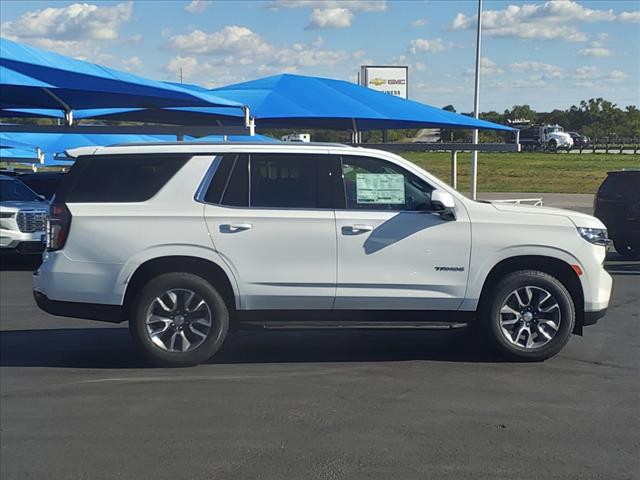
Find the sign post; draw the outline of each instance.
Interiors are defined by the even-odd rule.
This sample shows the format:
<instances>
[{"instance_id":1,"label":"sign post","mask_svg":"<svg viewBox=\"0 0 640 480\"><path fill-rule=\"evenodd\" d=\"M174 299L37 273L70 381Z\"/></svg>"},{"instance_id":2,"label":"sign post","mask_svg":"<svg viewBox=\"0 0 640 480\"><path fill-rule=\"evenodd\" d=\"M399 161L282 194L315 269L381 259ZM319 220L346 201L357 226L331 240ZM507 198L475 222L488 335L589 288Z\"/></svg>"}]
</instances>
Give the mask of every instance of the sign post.
<instances>
[{"instance_id":1,"label":"sign post","mask_svg":"<svg viewBox=\"0 0 640 480\"><path fill-rule=\"evenodd\" d=\"M363 65L358 76L360 85L390 95L408 99L408 66L367 66ZM382 129L382 142L387 144L387 131Z\"/></svg>"},{"instance_id":2,"label":"sign post","mask_svg":"<svg viewBox=\"0 0 640 480\"><path fill-rule=\"evenodd\" d=\"M481 59L480 55L481 49L481 32L482 10L482 0L478 0L477 36L476 41L475 83L474 98L474 118L478 119L479 115L479 97L480 81ZM477 196L477 182L478 162L477 158L478 154L477 150L472 151L471 168L471 191L470 193L471 199L476 200ZM473 132L472 144L477 144L479 140L479 132L476 128Z\"/></svg>"}]
</instances>

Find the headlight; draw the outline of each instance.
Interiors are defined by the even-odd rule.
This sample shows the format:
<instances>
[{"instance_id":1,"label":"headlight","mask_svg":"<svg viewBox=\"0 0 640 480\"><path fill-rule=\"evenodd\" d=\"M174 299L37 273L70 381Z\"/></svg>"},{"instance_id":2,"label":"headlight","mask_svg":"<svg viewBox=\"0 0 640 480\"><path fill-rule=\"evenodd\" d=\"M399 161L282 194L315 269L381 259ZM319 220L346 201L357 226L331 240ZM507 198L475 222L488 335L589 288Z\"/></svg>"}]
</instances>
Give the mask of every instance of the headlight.
<instances>
[{"instance_id":1,"label":"headlight","mask_svg":"<svg viewBox=\"0 0 640 480\"><path fill-rule=\"evenodd\" d=\"M0 218L11 218L16 213L14 212L0 212Z\"/></svg>"},{"instance_id":2,"label":"headlight","mask_svg":"<svg viewBox=\"0 0 640 480\"><path fill-rule=\"evenodd\" d=\"M607 229L593 228L581 227L577 227L578 232L583 239L591 243L596 245L607 246L611 244L611 241L608 237L607 233Z\"/></svg>"}]
</instances>

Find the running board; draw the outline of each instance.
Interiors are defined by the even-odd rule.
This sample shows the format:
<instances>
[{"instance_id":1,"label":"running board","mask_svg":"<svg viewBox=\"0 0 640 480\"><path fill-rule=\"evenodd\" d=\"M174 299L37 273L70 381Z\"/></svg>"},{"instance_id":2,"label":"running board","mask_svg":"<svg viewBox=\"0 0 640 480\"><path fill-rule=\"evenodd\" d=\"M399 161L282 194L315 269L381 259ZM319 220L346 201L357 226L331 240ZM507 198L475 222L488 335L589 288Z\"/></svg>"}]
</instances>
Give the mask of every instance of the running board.
<instances>
[{"instance_id":1,"label":"running board","mask_svg":"<svg viewBox=\"0 0 640 480\"><path fill-rule=\"evenodd\" d=\"M454 322L442 322L416 321L412 322L394 321L329 321L240 321L238 326L241 328L258 328L270 330L362 330L368 329L375 330L444 330L459 329L467 327L468 323Z\"/></svg>"}]
</instances>

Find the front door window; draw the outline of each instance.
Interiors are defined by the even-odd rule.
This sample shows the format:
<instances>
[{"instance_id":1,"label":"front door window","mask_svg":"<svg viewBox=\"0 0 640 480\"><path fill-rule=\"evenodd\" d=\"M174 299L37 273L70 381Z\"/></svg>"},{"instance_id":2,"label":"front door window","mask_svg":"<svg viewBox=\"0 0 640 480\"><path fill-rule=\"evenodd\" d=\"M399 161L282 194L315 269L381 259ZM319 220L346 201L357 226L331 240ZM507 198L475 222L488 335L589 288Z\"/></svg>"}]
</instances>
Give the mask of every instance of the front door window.
<instances>
[{"instance_id":1,"label":"front door window","mask_svg":"<svg viewBox=\"0 0 640 480\"><path fill-rule=\"evenodd\" d=\"M356 156L343 156L342 161L347 209L352 210L414 211L423 211L431 209L431 195L433 188L413 174L389 162L375 158Z\"/></svg>"}]
</instances>

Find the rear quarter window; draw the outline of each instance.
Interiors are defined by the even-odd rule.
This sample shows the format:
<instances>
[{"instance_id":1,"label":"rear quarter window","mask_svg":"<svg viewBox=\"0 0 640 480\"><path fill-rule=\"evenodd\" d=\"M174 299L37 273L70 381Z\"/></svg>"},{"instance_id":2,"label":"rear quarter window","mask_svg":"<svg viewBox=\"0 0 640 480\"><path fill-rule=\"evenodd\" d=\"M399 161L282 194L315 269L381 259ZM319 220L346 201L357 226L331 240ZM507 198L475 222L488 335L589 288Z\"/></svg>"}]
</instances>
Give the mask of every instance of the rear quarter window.
<instances>
[{"instance_id":1,"label":"rear quarter window","mask_svg":"<svg viewBox=\"0 0 640 480\"><path fill-rule=\"evenodd\" d=\"M191 156L150 156L134 155L108 156L82 157L74 166L56 194L56 200L61 201L81 203L109 203L142 202L150 199L184 166Z\"/></svg>"}]
</instances>

